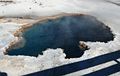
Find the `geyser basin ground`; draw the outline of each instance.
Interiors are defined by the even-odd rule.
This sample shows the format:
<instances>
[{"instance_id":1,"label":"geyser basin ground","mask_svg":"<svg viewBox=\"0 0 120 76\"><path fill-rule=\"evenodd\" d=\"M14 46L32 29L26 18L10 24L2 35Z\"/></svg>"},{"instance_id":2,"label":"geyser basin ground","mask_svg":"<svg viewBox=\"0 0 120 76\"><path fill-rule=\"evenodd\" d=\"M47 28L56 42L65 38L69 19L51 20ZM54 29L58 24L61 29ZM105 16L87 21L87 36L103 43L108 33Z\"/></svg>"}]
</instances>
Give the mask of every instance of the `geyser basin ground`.
<instances>
[{"instance_id":1,"label":"geyser basin ground","mask_svg":"<svg viewBox=\"0 0 120 76\"><path fill-rule=\"evenodd\" d=\"M42 23L38 23L34 25L29 29L24 32L23 35L23 36L26 41L25 46L21 48L17 49L13 49L9 50L8 54L11 55L23 55L34 56L38 56L38 54L42 54L42 50L43 51L49 48L53 49L60 48L64 49L64 51L66 55L67 58L71 58L78 57L82 56L85 50L80 49L79 44L80 46L79 41L85 41L97 42L95 41L103 42L107 42L114 39L114 36L111 31L109 27L105 25L101 22L96 19L95 17L87 15L76 15L72 16L66 16L59 18L55 20L47 20L47 21Z\"/></svg>"}]
</instances>

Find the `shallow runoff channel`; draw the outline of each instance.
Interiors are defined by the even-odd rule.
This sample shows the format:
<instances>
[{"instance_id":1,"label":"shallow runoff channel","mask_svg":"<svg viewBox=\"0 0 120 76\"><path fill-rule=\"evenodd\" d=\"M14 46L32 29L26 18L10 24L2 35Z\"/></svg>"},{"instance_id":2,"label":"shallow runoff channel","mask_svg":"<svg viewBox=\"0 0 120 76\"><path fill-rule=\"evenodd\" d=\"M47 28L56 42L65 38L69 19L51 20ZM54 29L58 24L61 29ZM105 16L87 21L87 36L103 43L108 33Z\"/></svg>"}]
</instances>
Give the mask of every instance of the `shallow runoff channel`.
<instances>
[{"instance_id":1,"label":"shallow runoff channel","mask_svg":"<svg viewBox=\"0 0 120 76\"><path fill-rule=\"evenodd\" d=\"M86 41L94 42L98 41L101 42L105 42L105 43L114 39L114 35L112 33L110 28L103 23L97 20L95 17L87 15L73 15L69 16L65 16L58 18L54 20L50 19L42 23L38 23L34 25L30 28L24 32L23 33L23 38L25 39L25 43L23 47L14 49L10 49L8 52L8 54L12 56L13 55L19 55L32 56L36 56L36 57L40 54L47 49L51 49L62 48L64 50L64 54L65 52L67 58L73 58L82 56L84 52L87 49L81 49L80 46L79 41L83 41L88 42Z\"/></svg>"}]
</instances>

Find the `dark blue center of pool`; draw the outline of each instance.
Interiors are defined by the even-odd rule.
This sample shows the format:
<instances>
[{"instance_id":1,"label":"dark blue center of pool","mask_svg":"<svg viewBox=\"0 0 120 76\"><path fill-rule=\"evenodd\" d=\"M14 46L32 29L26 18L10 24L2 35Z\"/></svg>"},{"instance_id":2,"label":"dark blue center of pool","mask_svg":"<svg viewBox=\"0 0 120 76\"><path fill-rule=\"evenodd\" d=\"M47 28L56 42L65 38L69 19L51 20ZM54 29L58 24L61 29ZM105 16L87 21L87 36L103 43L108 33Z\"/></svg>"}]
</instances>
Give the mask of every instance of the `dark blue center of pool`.
<instances>
[{"instance_id":1,"label":"dark blue center of pool","mask_svg":"<svg viewBox=\"0 0 120 76\"><path fill-rule=\"evenodd\" d=\"M25 38L26 42L24 47L17 49L12 49L7 53L10 55L21 55L34 56L38 56L38 54L42 54L42 51L44 51L49 48L56 49L56 48L60 48L64 49L64 53L67 55L65 56L69 58L80 57L85 52L79 48L79 41L86 41L97 42L95 41L103 42L107 42L114 39L114 37L112 33L111 32L110 28L106 26L95 18L91 16L85 15L76 15L74 16L66 16L59 18L55 20L47 20L46 22L40 23L34 25L23 33L23 37Z\"/></svg>"}]
</instances>

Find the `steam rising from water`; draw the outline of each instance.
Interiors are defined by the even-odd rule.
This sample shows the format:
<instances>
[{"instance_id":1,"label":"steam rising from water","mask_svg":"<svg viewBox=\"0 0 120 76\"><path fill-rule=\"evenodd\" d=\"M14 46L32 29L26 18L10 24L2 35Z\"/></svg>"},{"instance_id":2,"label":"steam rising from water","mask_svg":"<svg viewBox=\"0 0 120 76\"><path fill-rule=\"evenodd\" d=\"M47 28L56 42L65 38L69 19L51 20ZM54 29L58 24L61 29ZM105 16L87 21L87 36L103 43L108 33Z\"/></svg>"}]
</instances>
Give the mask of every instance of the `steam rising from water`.
<instances>
[{"instance_id":1,"label":"steam rising from water","mask_svg":"<svg viewBox=\"0 0 120 76\"><path fill-rule=\"evenodd\" d=\"M43 51L49 48L54 48L52 49L60 48L64 49L65 54L66 52L66 57L69 58L79 57L82 56L85 50L80 49L79 46L79 41L89 41L94 42L98 41L103 42L107 42L114 39L114 36L111 31L109 27L105 26L102 22L99 21L94 17L87 15L76 15L74 16L68 16L62 17L58 19L54 20L49 20L43 23L39 23L35 25L31 28L24 32L23 36L26 40L26 43L24 47L17 49L12 50L7 54L12 55L25 55L34 56L38 56L38 54L42 54L42 50Z\"/></svg>"}]
</instances>

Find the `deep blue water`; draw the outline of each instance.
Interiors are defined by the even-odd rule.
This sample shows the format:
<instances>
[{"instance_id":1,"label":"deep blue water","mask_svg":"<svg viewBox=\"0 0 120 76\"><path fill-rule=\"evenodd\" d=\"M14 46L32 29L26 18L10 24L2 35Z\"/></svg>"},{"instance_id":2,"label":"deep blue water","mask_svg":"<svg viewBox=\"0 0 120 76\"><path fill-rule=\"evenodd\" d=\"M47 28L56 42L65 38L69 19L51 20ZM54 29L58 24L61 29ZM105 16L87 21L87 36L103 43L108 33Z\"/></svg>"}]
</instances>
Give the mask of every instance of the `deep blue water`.
<instances>
[{"instance_id":1,"label":"deep blue water","mask_svg":"<svg viewBox=\"0 0 120 76\"><path fill-rule=\"evenodd\" d=\"M17 49L12 49L7 53L10 55L23 55L34 56L38 56L38 54L42 54L42 51L46 50L48 48L54 48L52 49L60 48L64 49L64 51L66 54L68 58L73 57L80 57L85 52L79 48L79 41L89 41L94 42L98 41L103 42L107 42L114 39L114 37L110 30L110 28L106 26L101 22L100 22L95 18L91 16L85 15L87 16L82 15L84 16L75 15L77 16L65 16L55 20L47 20L46 22L40 23L35 24L34 26L27 30L23 33L23 37L25 38L26 42L24 47Z\"/></svg>"}]
</instances>

